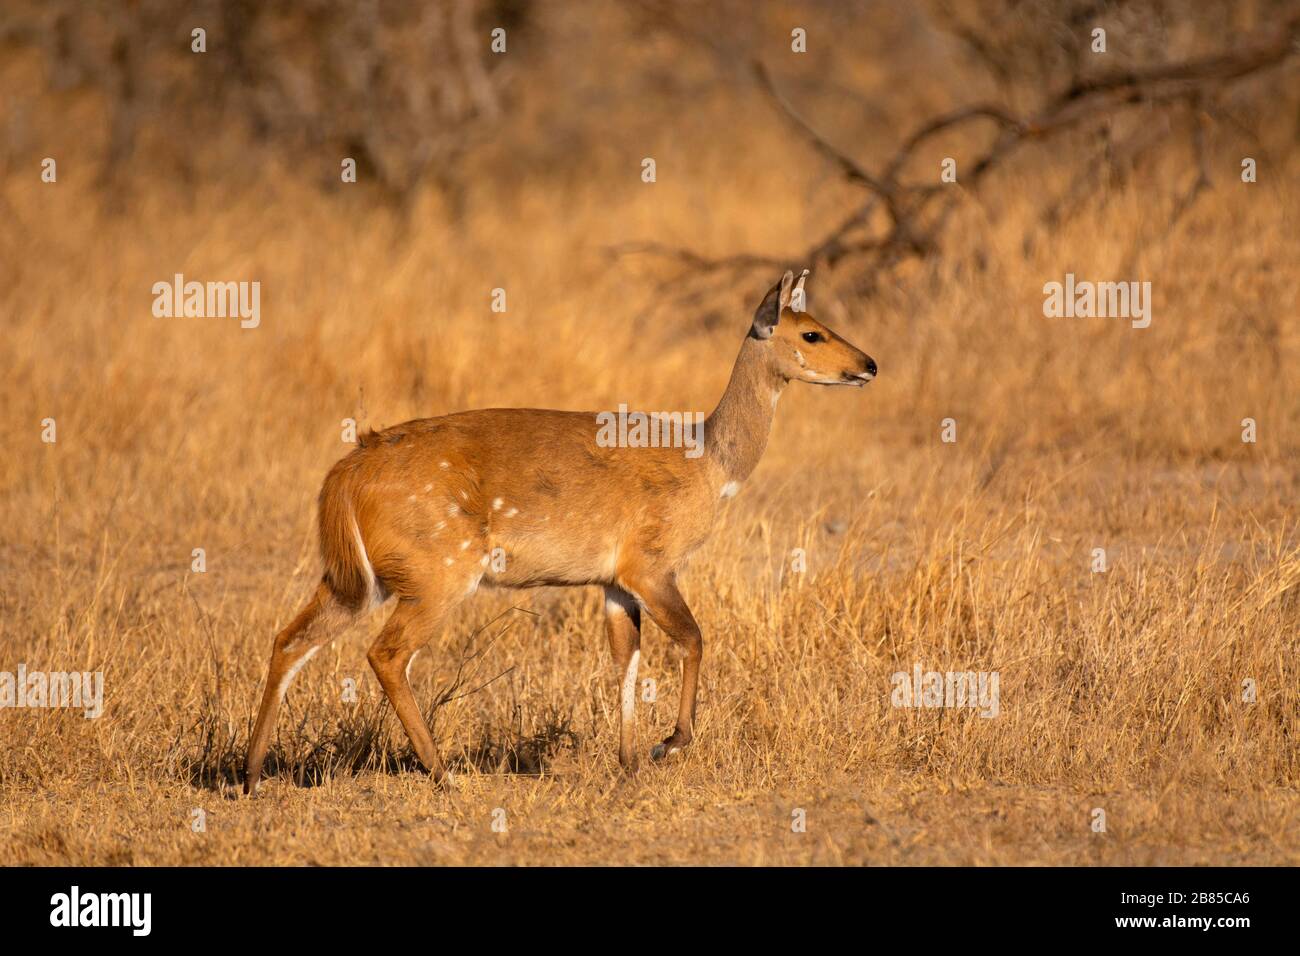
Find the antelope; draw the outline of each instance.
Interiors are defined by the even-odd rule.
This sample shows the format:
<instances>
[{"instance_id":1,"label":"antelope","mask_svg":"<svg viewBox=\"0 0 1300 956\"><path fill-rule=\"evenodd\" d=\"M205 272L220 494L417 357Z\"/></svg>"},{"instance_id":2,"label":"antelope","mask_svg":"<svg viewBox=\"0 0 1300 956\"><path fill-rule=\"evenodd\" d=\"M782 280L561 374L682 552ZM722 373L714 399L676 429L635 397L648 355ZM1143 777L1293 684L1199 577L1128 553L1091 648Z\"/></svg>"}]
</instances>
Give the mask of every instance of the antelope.
<instances>
[{"instance_id":1,"label":"antelope","mask_svg":"<svg viewBox=\"0 0 1300 956\"><path fill-rule=\"evenodd\" d=\"M328 472L319 495L319 535L324 574L308 604L274 639L264 692L247 753L244 793L255 793L279 706L296 673L345 622L393 597L397 604L368 651L368 659L424 767L438 783L446 772L408 681L409 664L450 610L482 585L510 588L595 585L604 588L605 630L620 678L619 762L625 772L636 770L635 695L643 608L667 635L681 667L681 688L675 728L649 755L658 762L692 742L702 647L701 631L679 589L677 575L687 558L707 539L724 499L734 496L764 453L779 396L790 381L862 387L878 373L874 360L803 311L806 269L796 282L790 270L768 291L756 311L722 398L704 423L703 453L691 457L672 447L601 447L594 414L534 409L484 409L407 422L367 436Z\"/></svg>"}]
</instances>

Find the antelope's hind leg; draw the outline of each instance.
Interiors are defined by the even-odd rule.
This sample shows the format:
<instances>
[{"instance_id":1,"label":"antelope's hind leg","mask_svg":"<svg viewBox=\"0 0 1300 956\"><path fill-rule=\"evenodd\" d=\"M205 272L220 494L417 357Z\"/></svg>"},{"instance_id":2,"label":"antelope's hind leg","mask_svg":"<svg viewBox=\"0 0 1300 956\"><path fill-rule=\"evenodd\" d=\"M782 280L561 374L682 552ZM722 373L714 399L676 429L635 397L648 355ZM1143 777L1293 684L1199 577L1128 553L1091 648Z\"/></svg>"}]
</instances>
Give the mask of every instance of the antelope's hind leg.
<instances>
[{"instance_id":1,"label":"antelope's hind leg","mask_svg":"<svg viewBox=\"0 0 1300 956\"><path fill-rule=\"evenodd\" d=\"M408 672L413 657L431 638L450 610L470 593L478 582L475 577L468 592L463 581L456 584L446 575L443 580L422 589L417 593L400 597L395 609L368 651L368 659L411 742L417 757L437 783L445 777L445 767L437 752L436 744L410 686Z\"/></svg>"},{"instance_id":2,"label":"antelope's hind leg","mask_svg":"<svg viewBox=\"0 0 1300 956\"><path fill-rule=\"evenodd\" d=\"M276 636L268 669L265 688L246 757L244 788L246 794L255 793L281 702L297 673L316 651L331 639L354 614L341 604L326 585L322 583L302 611Z\"/></svg>"}]
</instances>

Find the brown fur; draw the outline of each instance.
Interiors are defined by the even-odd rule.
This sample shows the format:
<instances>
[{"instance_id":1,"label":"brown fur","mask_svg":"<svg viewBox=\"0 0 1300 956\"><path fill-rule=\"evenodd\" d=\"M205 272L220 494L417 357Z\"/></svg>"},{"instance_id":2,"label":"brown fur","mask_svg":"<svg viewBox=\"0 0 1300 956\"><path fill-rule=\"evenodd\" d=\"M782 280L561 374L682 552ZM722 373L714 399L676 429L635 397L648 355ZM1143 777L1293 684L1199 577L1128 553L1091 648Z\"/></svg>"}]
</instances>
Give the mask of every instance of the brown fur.
<instances>
[{"instance_id":1,"label":"brown fur","mask_svg":"<svg viewBox=\"0 0 1300 956\"><path fill-rule=\"evenodd\" d=\"M412 421L367 436L327 474L318 503L324 581L313 602L277 640L248 760L245 790L254 789L282 690L306 645L294 635L311 630L321 609L334 604L353 612L392 595L399 604L370 651L370 659L422 762L437 777L441 764L406 680L406 665L448 610L482 584L504 587L601 585L606 589L610 640L621 677L640 641L638 604L666 631L683 660L683 685L677 725L655 754L669 754L691 741L701 646L700 631L676 585L676 573L709 533L723 498L749 476L764 452L778 396L788 381L861 385L876 371L873 361L807 314L789 310L795 280L788 272L761 303L720 403L704 424L704 453L692 459L680 448L600 447L596 414L529 409L486 409ZM633 766L631 727L622 727L619 759Z\"/></svg>"}]
</instances>

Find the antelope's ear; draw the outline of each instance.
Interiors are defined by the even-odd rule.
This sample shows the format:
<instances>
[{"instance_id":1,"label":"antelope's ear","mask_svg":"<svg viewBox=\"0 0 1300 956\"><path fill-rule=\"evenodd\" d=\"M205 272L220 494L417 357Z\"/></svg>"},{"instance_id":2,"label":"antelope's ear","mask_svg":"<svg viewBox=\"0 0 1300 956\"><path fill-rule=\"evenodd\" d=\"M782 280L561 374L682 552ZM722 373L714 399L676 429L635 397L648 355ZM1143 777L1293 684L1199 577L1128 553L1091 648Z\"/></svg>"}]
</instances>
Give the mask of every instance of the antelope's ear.
<instances>
[{"instance_id":1,"label":"antelope's ear","mask_svg":"<svg viewBox=\"0 0 1300 956\"><path fill-rule=\"evenodd\" d=\"M786 271L782 279L769 290L755 312L751 332L754 337L761 339L769 338L778 323L781 311L789 306L795 277L791 271Z\"/></svg>"}]
</instances>

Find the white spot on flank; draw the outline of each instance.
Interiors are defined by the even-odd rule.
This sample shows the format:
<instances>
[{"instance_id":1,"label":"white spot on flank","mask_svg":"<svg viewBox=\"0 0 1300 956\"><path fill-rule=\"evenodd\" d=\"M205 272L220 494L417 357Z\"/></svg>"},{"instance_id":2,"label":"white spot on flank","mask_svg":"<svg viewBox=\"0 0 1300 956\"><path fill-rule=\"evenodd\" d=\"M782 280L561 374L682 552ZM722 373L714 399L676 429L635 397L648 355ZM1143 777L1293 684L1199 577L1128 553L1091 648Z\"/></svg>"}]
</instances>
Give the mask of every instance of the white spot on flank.
<instances>
[{"instance_id":1,"label":"white spot on flank","mask_svg":"<svg viewBox=\"0 0 1300 956\"><path fill-rule=\"evenodd\" d=\"M408 501L416 501L418 497L414 494L412 494L408 496Z\"/></svg>"},{"instance_id":2,"label":"white spot on flank","mask_svg":"<svg viewBox=\"0 0 1300 956\"><path fill-rule=\"evenodd\" d=\"M469 547L470 539L466 539L461 542L460 546L460 550L465 550Z\"/></svg>"},{"instance_id":3,"label":"white spot on flank","mask_svg":"<svg viewBox=\"0 0 1300 956\"><path fill-rule=\"evenodd\" d=\"M739 482L734 481L730 481L723 485L720 494L720 498L730 498L735 496L738 492L740 488Z\"/></svg>"},{"instance_id":4,"label":"white spot on flank","mask_svg":"<svg viewBox=\"0 0 1300 956\"><path fill-rule=\"evenodd\" d=\"M625 725L629 724L633 721L635 713L635 691L640 652L639 650L634 650L625 673L622 688L622 720Z\"/></svg>"},{"instance_id":5,"label":"white spot on flank","mask_svg":"<svg viewBox=\"0 0 1300 956\"><path fill-rule=\"evenodd\" d=\"M484 554L480 561L480 566L485 567L489 564L490 559L488 554Z\"/></svg>"},{"instance_id":6,"label":"white spot on flank","mask_svg":"<svg viewBox=\"0 0 1300 956\"><path fill-rule=\"evenodd\" d=\"M450 466L448 461L441 461L439 467L443 469L449 468Z\"/></svg>"},{"instance_id":7,"label":"white spot on flank","mask_svg":"<svg viewBox=\"0 0 1300 956\"><path fill-rule=\"evenodd\" d=\"M508 511L506 513L505 517L513 517L519 513L518 509L513 507Z\"/></svg>"},{"instance_id":8,"label":"white spot on flank","mask_svg":"<svg viewBox=\"0 0 1300 956\"><path fill-rule=\"evenodd\" d=\"M461 498L464 500L468 500L468 495L467 491L462 490L460 493Z\"/></svg>"},{"instance_id":9,"label":"white spot on flank","mask_svg":"<svg viewBox=\"0 0 1300 956\"><path fill-rule=\"evenodd\" d=\"M448 506L447 514L450 516L455 516L459 511L459 507L454 502Z\"/></svg>"},{"instance_id":10,"label":"white spot on flank","mask_svg":"<svg viewBox=\"0 0 1300 956\"><path fill-rule=\"evenodd\" d=\"M431 491L433 487L432 483L424 485L423 491L427 493Z\"/></svg>"},{"instance_id":11,"label":"white spot on flank","mask_svg":"<svg viewBox=\"0 0 1300 956\"><path fill-rule=\"evenodd\" d=\"M446 566L450 566L454 564L454 560L449 557L443 559Z\"/></svg>"},{"instance_id":12,"label":"white spot on flank","mask_svg":"<svg viewBox=\"0 0 1300 956\"><path fill-rule=\"evenodd\" d=\"M446 521L440 520L435 527L435 529L440 531L446 528Z\"/></svg>"},{"instance_id":13,"label":"white spot on flank","mask_svg":"<svg viewBox=\"0 0 1300 956\"><path fill-rule=\"evenodd\" d=\"M493 506L492 504L494 510L500 510L503 504L503 499L499 497L493 500Z\"/></svg>"}]
</instances>

